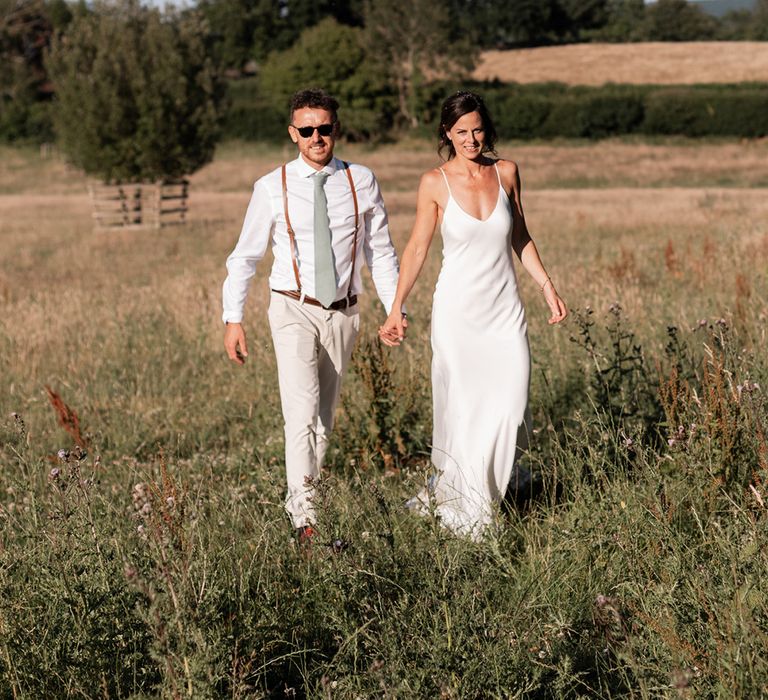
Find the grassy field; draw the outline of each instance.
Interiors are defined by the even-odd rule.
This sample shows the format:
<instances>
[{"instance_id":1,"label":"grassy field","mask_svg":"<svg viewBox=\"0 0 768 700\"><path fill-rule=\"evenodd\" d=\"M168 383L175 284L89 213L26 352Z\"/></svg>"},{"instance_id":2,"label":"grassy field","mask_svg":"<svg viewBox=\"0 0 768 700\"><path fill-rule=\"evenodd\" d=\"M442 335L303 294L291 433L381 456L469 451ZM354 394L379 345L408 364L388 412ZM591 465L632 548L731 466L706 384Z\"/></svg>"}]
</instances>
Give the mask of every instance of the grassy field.
<instances>
[{"instance_id":1,"label":"grassy field","mask_svg":"<svg viewBox=\"0 0 768 700\"><path fill-rule=\"evenodd\" d=\"M521 274L533 359L531 399L536 437L524 464L543 476L544 492L525 508L512 505L499 515L499 528L480 544L453 538L434 521L405 513L401 504L427 477L430 434L429 321L432 288L441 263L438 239L410 303L411 336L401 351L385 351L374 338L383 313L370 290L362 300L363 329L345 389L327 470L317 489L321 544L308 556L296 549L283 511L282 425L265 310L268 263L260 267L245 316L252 352L244 370L227 363L221 346L220 293L225 257L236 241L253 180L292 153L253 145L225 144L215 162L194 176L190 225L157 231L93 233L85 179L56 159L41 160L35 152L1 148L0 161L0 698L82 697L299 698L747 698L768 694L768 436L766 337L768 325L768 142L611 142L501 145L500 154L520 163L528 222L551 274L574 313L564 327L550 328L539 291ZM417 176L436 161L431 145L414 142L378 149L340 148L340 156L370 164L382 183L396 245L401 251L412 223ZM46 385L78 416L59 426ZM86 455L73 448L76 426L88 444Z\"/></svg>"},{"instance_id":2,"label":"grassy field","mask_svg":"<svg viewBox=\"0 0 768 700\"><path fill-rule=\"evenodd\" d=\"M763 82L768 81L768 42L645 42L626 44L576 44L563 46L484 52L473 76L479 80L498 79L505 82L533 83L555 81L576 85L601 85L605 83L652 84L677 84Z\"/></svg>"}]
</instances>

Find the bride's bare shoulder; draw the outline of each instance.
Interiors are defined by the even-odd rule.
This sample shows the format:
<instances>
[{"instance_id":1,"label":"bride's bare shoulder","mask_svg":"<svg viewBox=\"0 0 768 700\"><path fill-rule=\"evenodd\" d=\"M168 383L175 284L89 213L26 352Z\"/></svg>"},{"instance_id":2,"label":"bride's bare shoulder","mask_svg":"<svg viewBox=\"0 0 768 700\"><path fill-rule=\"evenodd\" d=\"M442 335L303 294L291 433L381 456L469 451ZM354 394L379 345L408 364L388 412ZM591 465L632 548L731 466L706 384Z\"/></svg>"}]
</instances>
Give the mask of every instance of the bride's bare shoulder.
<instances>
[{"instance_id":1,"label":"bride's bare shoulder","mask_svg":"<svg viewBox=\"0 0 768 700\"><path fill-rule=\"evenodd\" d=\"M517 163L511 160L507 160L499 158L496 162L498 168L503 177L515 178L519 173L519 169Z\"/></svg>"},{"instance_id":2,"label":"bride's bare shoulder","mask_svg":"<svg viewBox=\"0 0 768 700\"><path fill-rule=\"evenodd\" d=\"M420 188L428 192L438 192L443 185L443 177L438 167L429 170L422 174L420 182Z\"/></svg>"},{"instance_id":3,"label":"bride's bare shoulder","mask_svg":"<svg viewBox=\"0 0 768 700\"><path fill-rule=\"evenodd\" d=\"M517 163L510 160L498 159L496 163L504 187L508 193L516 189L519 181L519 169Z\"/></svg>"}]
</instances>

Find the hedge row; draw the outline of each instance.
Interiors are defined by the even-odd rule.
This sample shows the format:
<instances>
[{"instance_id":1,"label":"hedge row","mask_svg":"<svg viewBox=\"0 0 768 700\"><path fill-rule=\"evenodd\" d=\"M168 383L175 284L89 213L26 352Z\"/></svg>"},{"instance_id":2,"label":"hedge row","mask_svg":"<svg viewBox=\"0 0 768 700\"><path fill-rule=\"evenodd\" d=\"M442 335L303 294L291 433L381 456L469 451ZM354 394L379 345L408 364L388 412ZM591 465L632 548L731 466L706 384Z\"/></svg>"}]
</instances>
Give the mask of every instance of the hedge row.
<instances>
[{"instance_id":1,"label":"hedge row","mask_svg":"<svg viewBox=\"0 0 768 700\"><path fill-rule=\"evenodd\" d=\"M494 118L501 139L525 139L563 137L593 139L634 133L657 135L762 137L768 135L768 83L749 83L730 85L675 86L641 86L609 85L598 87L570 87L557 83L525 85L494 83L474 83L469 86L483 96ZM224 137L268 141L285 138L286 115L262 103L251 85L244 81L231 85L232 104L224 129ZM420 112L425 132L433 133L442 100L459 86L451 83L433 83L422 91ZM344 120L344 106L340 117Z\"/></svg>"},{"instance_id":2,"label":"hedge row","mask_svg":"<svg viewBox=\"0 0 768 700\"><path fill-rule=\"evenodd\" d=\"M625 87L611 86L588 89L580 88L547 95L513 89L500 89L489 91L487 102L498 122L497 126L501 137L518 139L564 137L599 138L630 133L677 135L693 137L714 136L759 137L768 135L768 85L744 85L728 87Z\"/></svg>"}]
</instances>

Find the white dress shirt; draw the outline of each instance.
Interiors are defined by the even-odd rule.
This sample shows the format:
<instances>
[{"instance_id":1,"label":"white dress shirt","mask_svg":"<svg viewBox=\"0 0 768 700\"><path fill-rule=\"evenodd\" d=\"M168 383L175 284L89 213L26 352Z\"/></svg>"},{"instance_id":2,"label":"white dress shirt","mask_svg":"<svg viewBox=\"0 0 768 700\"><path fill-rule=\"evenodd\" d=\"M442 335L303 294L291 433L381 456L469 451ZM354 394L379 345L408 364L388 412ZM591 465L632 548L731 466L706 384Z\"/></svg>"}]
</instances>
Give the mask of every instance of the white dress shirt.
<instances>
[{"instance_id":1,"label":"white dress shirt","mask_svg":"<svg viewBox=\"0 0 768 700\"><path fill-rule=\"evenodd\" d=\"M228 322L241 322L249 284L271 240L274 261L269 280L270 288L277 290L297 290L283 205L281 168L277 168L256 181L237 245L226 261L228 275L223 286L223 321ZM389 233L387 216L378 183L371 170L358 164L349 164L358 199L359 221L357 237L357 255L351 289L353 295L361 292L360 269L363 257L369 268L379 297L388 313L394 299L399 269L397 257ZM314 186L311 178L317 171L300 156L287 164L288 213L295 234L297 259L302 293L315 298L314 279ZM349 287L355 229L353 196L342 161L334 158L322 169L329 174L324 187L327 199L337 280L337 300L345 298Z\"/></svg>"}]
</instances>

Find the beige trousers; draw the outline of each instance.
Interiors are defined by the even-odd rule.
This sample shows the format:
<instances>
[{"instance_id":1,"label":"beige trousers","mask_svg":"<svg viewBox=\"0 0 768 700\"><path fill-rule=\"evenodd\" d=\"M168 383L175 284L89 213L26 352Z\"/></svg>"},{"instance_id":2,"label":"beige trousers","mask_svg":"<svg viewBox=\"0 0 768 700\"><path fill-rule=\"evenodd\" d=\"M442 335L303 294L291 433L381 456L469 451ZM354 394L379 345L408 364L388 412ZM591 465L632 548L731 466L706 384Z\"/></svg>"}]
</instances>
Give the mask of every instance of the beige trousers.
<instances>
[{"instance_id":1,"label":"beige trousers","mask_svg":"<svg viewBox=\"0 0 768 700\"><path fill-rule=\"evenodd\" d=\"M268 314L277 361L279 386L285 427L285 454L287 481L286 509L295 528L314 523L314 510L311 500L312 490L310 481L318 476L326 453L344 373L348 365L359 328L358 306L336 311L303 303L272 291Z\"/></svg>"}]
</instances>

